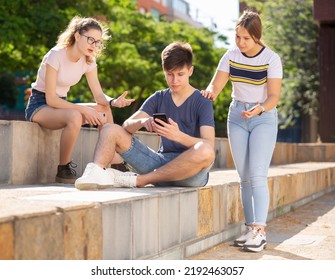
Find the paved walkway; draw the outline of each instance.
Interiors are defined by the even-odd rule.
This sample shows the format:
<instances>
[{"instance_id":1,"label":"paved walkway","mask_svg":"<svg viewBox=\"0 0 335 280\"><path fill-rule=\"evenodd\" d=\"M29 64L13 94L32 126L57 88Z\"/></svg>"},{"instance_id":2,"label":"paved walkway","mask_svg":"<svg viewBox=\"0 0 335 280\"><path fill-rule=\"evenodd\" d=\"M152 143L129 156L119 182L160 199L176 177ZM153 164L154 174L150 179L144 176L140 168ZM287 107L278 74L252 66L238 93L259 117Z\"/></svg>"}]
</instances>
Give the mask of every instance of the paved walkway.
<instances>
[{"instance_id":1,"label":"paved walkway","mask_svg":"<svg viewBox=\"0 0 335 280\"><path fill-rule=\"evenodd\" d=\"M232 246L232 241L223 243L209 250L191 258L193 260L335 260L335 191L317 199L269 222L267 229L267 238L268 244L267 249L259 253L244 252L240 248Z\"/></svg>"}]
</instances>

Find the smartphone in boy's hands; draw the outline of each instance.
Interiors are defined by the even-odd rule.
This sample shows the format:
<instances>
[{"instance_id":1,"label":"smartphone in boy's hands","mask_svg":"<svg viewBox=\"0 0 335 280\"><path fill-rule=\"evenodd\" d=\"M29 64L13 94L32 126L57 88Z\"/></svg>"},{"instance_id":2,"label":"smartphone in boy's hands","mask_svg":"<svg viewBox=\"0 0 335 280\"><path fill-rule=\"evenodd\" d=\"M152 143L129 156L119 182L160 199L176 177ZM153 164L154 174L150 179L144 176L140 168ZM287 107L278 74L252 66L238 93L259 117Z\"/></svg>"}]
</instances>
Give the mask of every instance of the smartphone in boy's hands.
<instances>
[{"instance_id":1,"label":"smartphone in boy's hands","mask_svg":"<svg viewBox=\"0 0 335 280\"><path fill-rule=\"evenodd\" d=\"M161 125L160 123L155 120L158 119L159 119L167 123L168 123L168 121L167 117L165 113L154 113L153 116L153 118L155 122L156 123L160 125Z\"/></svg>"}]
</instances>

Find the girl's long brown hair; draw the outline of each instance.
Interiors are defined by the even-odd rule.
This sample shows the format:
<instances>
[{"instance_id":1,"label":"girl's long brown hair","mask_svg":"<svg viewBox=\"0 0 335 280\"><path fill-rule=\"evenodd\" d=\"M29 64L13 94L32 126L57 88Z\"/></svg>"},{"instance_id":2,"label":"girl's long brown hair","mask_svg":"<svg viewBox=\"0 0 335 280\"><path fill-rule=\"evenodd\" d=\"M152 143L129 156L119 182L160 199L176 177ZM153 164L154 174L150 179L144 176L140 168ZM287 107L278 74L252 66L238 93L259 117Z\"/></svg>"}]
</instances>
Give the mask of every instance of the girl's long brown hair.
<instances>
[{"instance_id":1,"label":"girl's long brown hair","mask_svg":"<svg viewBox=\"0 0 335 280\"><path fill-rule=\"evenodd\" d=\"M265 43L261 40L262 34L262 23L260 17L258 13L249 9L246 9L242 14L239 19L236 25L235 30L239 27L242 27L246 29L255 42L261 45L261 46L265 46Z\"/></svg>"}]
</instances>

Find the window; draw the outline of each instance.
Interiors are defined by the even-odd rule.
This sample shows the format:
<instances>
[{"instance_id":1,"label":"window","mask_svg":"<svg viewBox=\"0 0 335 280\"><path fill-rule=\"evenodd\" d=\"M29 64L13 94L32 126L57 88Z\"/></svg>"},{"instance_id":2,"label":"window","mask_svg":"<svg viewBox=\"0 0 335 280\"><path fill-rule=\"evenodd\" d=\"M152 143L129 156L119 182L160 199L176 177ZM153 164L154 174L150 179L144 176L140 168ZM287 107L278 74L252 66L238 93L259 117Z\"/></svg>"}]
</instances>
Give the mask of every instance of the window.
<instances>
[{"instance_id":1,"label":"window","mask_svg":"<svg viewBox=\"0 0 335 280\"><path fill-rule=\"evenodd\" d=\"M174 0L173 3L173 8L184 14L188 14L188 7L187 3L181 0Z\"/></svg>"},{"instance_id":2,"label":"window","mask_svg":"<svg viewBox=\"0 0 335 280\"><path fill-rule=\"evenodd\" d=\"M153 8L151 8L151 12L152 14L157 20L158 22L160 19L160 12L157 10Z\"/></svg>"}]
</instances>

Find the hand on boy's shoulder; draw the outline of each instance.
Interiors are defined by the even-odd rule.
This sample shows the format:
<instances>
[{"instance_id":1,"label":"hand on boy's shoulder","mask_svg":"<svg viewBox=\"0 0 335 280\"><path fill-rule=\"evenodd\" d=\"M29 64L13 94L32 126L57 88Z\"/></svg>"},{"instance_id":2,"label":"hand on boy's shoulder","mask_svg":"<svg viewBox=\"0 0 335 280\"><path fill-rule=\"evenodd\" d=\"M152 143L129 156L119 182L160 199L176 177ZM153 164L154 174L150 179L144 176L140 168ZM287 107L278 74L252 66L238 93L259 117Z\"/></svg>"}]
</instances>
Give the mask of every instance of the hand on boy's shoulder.
<instances>
[{"instance_id":1,"label":"hand on boy's shoulder","mask_svg":"<svg viewBox=\"0 0 335 280\"><path fill-rule=\"evenodd\" d=\"M214 97L212 93L206 90L201 90L200 92L203 97L212 101L213 101Z\"/></svg>"}]
</instances>

